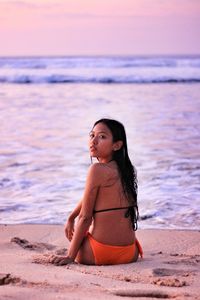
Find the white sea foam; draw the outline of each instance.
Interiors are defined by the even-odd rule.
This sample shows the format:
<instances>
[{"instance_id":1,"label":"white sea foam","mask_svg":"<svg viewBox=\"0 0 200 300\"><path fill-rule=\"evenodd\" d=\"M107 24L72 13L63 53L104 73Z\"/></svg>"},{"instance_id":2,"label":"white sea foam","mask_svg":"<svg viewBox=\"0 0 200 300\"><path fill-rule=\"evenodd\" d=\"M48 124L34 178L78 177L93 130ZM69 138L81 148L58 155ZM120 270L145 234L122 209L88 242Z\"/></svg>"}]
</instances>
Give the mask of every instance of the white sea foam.
<instances>
[{"instance_id":1,"label":"white sea foam","mask_svg":"<svg viewBox=\"0 0 200 300\"><path fill-rule=\"evenodd\" d=\"M47 58L43 57L33 58L28 58L0 58L0 83L21 83L25 84L36 83L46 83L50 84L61 83L102 83L106 84L119 83L166 83L170 82L191 83L200 82L200 57L57 57Z\"/></svg>"}]
</instances>

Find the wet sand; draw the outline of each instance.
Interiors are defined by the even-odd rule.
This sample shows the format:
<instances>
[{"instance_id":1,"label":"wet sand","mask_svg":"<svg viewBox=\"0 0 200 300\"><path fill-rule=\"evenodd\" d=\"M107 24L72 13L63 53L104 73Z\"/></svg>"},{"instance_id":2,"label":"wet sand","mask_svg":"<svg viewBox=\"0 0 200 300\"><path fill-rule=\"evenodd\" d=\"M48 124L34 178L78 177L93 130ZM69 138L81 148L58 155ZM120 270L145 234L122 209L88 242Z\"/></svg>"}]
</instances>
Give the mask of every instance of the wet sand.
<instances>
[{"instance_id":1,"label":"wet sand","mask_svg":"<svg viewBox=\"0 0 200 300\"><path fill-rule=\"evenodd\" d=\"M56 266L48 263L48 257L53 254L64 254L69 244L64 236L63 225L0 225L0 300L13 299L46 299L44 300L53 299L94 299L94 297L100 299L118 299L122 298L129 299L200 299L200 288L199 284L200 266L200 231L168 230L138 230L137 237L143 246L144 254L144 258L139 260L135 263L111 266L87 266L74 263L66 266Z\"/></svg>"}]
</instances>

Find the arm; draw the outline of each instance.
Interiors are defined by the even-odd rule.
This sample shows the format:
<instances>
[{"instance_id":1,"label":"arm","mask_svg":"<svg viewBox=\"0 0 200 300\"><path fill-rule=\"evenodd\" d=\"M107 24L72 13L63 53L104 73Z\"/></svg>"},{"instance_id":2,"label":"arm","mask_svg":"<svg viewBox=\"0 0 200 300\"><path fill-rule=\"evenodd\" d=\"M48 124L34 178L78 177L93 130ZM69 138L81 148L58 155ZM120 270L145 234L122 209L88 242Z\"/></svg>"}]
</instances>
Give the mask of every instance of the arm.
<instances>
[{"instance_id":1,"label":"arm","mask_svg":"<svg viewBox=\"0 0 200 300\"><path fill-rule=\"evenodd\" d=\"M73 260L74 260L78 252L86 233L87 232L92 221L93 213L98 192L99 188L101 184L102 178L101 166L97 163L92 165L89 170L86 182L86 186L85 189L78 221L74 234L74 236L71 242L68 252L68 257L69 257Z\"/></svg>"},{"instance_id":2,"label":"arm","mask_svg":"<svg viewBox=\"0 0 200 300\"><path fill-rule=\"evenodd\" d=\"M82 199L77 205L74 210L73 210L69 216L65 225L65 234L68 240L71 241L73 236L74 230L74 223L75 219L79 214L81 210L82 204Z\"/></svg>"},{"instance_id":3,"label":"arm","mask_svg":"<svg viewBox=\"0 0 200 300\"><path fill-rule=\"evenodd\" d=\"M56 256L49 262L59 265L67 264L73 262L78 252L82 242L89 227L92 221L94 207L101 181L102 172L99 172L101 167L98 163L92 165L89 170L86 182L86 185L83 198L81 202L81 206L78 220L76 228L69 248L67 256L61 257ZM79 204L72 213L72 217L74 217L78 211Z\"/></svg>"},{"instance_id":4,"label":"arm","mask_svg":"<svg viewBox=\"0 0 200 300\"><path fill-rule=\"evenodd\" d=\"M81 199L75 208L71 213L72 214L70 214L68 219L72 220L76 220L75 219L79 214L81 210L82 205L82 201Z\"/></svg>"}]
</instances>

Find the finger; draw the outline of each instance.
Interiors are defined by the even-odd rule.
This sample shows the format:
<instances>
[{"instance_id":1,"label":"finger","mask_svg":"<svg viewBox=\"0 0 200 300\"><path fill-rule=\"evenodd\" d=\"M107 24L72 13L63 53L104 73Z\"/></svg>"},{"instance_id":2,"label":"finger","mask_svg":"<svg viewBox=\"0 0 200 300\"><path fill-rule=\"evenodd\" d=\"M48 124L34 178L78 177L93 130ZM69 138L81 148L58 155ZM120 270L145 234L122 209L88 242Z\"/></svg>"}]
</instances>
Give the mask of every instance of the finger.
<instances>
[{"instance_id":1,"label":"finger","mask_svg":"<svg viewBox=\"0 0 200 300\"><path fill-rule=\"evenodd\" d=\"M55 259L54 264L58 266L64 265L65 264L65 260L67 259L59 257Z\"/></svg>"},{"instance_id":2,"label":"finger","mask_svg":"<svg viewBox=\"0 0 200 300\"><path fill-rule=\"evenodd\" d=\"M58 258L60 259L55 261L55 265L60 266L67 264L66 263L66 259L64 258Z\"/></svg>"},{"instance_id":3,"label":"finger","mask_svg":"<svg viewBox=\"0 0 200 300\"><path fill-rule=\"evenodd\" d=\"M72 239L73 233L71 232L69 232L68 237L69 241L70 240Z\"/></svg>"},{"instance_id":4,"label":"finger","mask_svg":"<svg viewBox=\"0 0 200 300\"><path fill-rule=\"evenodd\" d=\"M54 259L54 264L58 264L60 262L61 258L57 257Z\"/></svg>"},{"instance_id":5,"label":"finger","mask_svg":"<svg viewBox=\"0 0 200 300\"><path fill-rule=\"evenodd\" d=\"M68 229L67 234L67 238L69 239L71 235L71 233Z\"/></svg>"},{"instance_id":6,"label":"finger","mask_svg":"<svg viewBox=\"0 0 200 300\"><path fill-rule=\"evenodd\" d=\"M68 228L65 228L65 234L68 239L69 233L69 232Z\"/></svg>"},{"instance_id":7,"label":"finger","mask_svg":"<svg viewBox=\"0 0 200 300\"><path fill-rule=\"evenodd\" d=\"M54 262L54 265L59 266L59 262Z\"/></svg>"},{"instance_id":8,"label":"finger","mask_svg":"<svg viewBox=\"0 0 200 300\"><path fill-rule=\"evenodd\" d=\"M57 264L59 266L65 265L66 263L65 259L60 260Z\"/></svg>"},{"instance_id":9,"label":"finger","mask_svg":"<svg viewBox=\"0 0 200 300\"><path fill-rule=\"evenodd\" d=\"M59 266L60 264L60 266L69 264L71 262L69 258L63 258L63 260L62 258L58 264Z\"/></svg>"},{"instance_id":10,"label":"finger","mask_svg":"<svg viewBox=\"0 0 200 300\"><path fill-rule=\"evenodd\" d=\"M54 257L51 261L52 264L56 264L58 262L58 258L56 257Z\"/></svg>"},{"instance_id":11,"label":"finger","mask_svg":"<svg viewBox=\"0 0 200 300\"><path fill-rule=\"evenodd\" d=\"M54 263L54 261L56 257L55 255L51 255L48 260L50 263Z\"/></svg>"}]
</instances>

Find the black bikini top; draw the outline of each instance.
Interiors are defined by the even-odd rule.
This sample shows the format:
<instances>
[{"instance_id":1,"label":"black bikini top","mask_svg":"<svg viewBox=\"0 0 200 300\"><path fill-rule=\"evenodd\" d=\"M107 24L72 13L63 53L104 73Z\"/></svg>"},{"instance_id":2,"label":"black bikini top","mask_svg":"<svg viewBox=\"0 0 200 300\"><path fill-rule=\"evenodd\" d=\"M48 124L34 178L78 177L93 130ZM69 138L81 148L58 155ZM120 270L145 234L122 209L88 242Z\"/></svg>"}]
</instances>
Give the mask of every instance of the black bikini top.
<instances>
[{"instance_id":1,"label":"black bikini top","mask_svg":"<svg viewBox=\"0 0 200 300\"><path fill-rule=\"evenodd\" d=\"M93 211L94 215L96 213L109 211L116 210L127 209L124 215L125 219L126 218L130 217L133 229L135 232L137 229L137 216L135 210L135 206L130 206L126 207L121 207L115 208L111 208L100 210L95 210Z\"/></svg>"},{"instance_id":2,"label":"black bikini top","mask_svg":"<svg viewBox=\"0 0 200 300\"><path fill-rule=\"evenodd\" d=\"M111 208L100 210L95 210L93 211L94 215L96 213L102 212L115 210L128 209L133 208L133 206L130 206L126 207L121 207L115 208Z\"/></svg>"}]
</instances>

